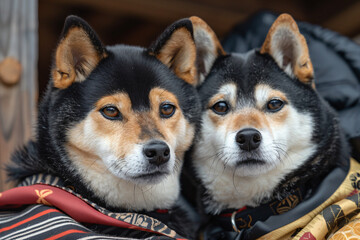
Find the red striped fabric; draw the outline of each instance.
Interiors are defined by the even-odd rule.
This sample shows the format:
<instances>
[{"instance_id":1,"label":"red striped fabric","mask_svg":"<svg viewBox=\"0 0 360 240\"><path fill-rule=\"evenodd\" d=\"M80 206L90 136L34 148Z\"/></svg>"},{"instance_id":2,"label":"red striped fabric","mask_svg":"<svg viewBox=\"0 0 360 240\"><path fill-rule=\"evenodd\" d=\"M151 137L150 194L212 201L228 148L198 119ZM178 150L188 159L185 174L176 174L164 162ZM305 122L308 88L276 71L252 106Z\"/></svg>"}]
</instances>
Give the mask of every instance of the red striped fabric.
<instances>
[{"instance_id":1,"label":"red striped fabric","mask_svg":"<svg viewBox=\"0 0 360 240\"><path fill-rule=\"evenodd\" d=\"M130 224L106 215L98 211L80 198L66 191L59 188L43 184L36 184L28 186L19 187L8 190L0 194L0 208L7 209L16 206L23 205L27 205L39 203L54 206L60 209L75 220L82 223L97 224L112 226L137 230L156 233L166 236L166 234L149 229Z\"/></svg>"},{"instance_id":2,"label":"red striped fabric","mask_svg":"<svg viewBox=\"0 0 360 240\"><path fill-rule=\"evenodd\" d=\"M46 240L55 240L68 235L75 233L86 233L86 232L74 229L70 230L68 230L66 231L53 236L45 239Z\"/></svg>"},{"instance_id":3,"label":"red striped fabric","mask_svg":"<svg viewBox=\"0 0 360 240\"><path fill-rule=\"evenodd\" d=\"M52 212L59 212L58 210L54 209L50 209L36 214L30 217L10 226L2 228L0 228L0 233L10 230L23 224L33 220L42 216L48 214Z\"/></svg>"}]
</instances>

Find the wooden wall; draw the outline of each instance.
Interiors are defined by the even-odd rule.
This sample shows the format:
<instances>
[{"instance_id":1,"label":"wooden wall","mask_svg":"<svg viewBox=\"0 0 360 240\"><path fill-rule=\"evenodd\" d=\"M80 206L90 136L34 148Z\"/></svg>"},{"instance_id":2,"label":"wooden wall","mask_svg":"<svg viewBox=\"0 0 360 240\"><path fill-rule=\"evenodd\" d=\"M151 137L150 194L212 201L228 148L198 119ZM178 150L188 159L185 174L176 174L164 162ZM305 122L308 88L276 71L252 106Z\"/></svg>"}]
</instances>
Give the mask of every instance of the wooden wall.
<instances>
[{"instance_id":1,"label":"wooden wall","mask_svg":"<svg viewBox=\"0 0 360 240\"><path fill-rule=\"evenodd\" d=\"M32 126L34 125L37 99L38 94L37 73L37 61L38 57L37 38L38 34L37 9L37 0L1 0L0 3L0 161L1 165L0 174L0 191L11 186L5 180L6 176L3 169L5 164L9 161L11 153L18 147L28 140L32 135Z\"/></svg>"}]
</instances>

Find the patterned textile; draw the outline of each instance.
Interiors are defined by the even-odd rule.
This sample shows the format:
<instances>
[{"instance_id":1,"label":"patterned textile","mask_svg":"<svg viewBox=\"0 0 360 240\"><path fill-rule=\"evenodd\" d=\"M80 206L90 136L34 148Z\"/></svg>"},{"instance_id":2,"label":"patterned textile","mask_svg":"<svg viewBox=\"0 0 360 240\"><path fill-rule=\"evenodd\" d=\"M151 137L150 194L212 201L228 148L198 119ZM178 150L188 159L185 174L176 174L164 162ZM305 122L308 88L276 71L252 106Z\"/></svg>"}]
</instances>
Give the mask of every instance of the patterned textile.
<instances>
[{"instance_id":1,"label":"patterned textile","mask_svg":"<svg viewBox=\"0 0 360 240\"><path fill-rule=\"evenodd\" d=\"M303 230L296 235L294 239L306 240L307 239L323 239L327 238L332 235L340 236L347 231L346 235L350 236L350 234L355 233L352 237L359 237L360 225L354 225L352 220L358 221L360 220L359 216L360 208L359 202L360 198L360 194L357 193L349 197L327 207L311 221L309 222ZM358 227L357 231L351 232L350 233L349 228L353 229ZM330 239L338 239L337 237ZM351 225L347 225L351 222Z\"/></svg>"},{"instance_id":2,"label":"patterned textile","mask_svg":"<svg viewBox=\"0 0 360 240\"><path fill-rule=\"evenodd\" d=\"M93 203L77 194L71 188L71 186L64 187L64 183L57 177L40 174L28 178L17 187L6 191L0 194L0 234L0 239L92 239L180 239L184 239L174 231L158 220L143 214L131 213L114 213Z\"/></svg>"},{"instance_id":3,"label":"patterned textile","mask_svg":"<svg viewBox=\"0 0 360 240\"><path fill-rule=\"evenodd\" d=\"M297 221L290 222L286 225L268 233L257 239L282 239L305 240L315 240L326 239L335 240L360 239L360 164L353 159L351 159L349 172L341 184L329 198L311 211L296 220Z\"/></svg>"},{"instance_id":4,"label":"patterned textile","mask_svg":"<svg viewBox=\"0 0 360 240\"><path fill-rule=\"evenodd\" d=\"M360 239L360 219L355 219L347 224L339 230L332 236L328 239L333 240L356 240Z\"/></svg>"}]
</instances>

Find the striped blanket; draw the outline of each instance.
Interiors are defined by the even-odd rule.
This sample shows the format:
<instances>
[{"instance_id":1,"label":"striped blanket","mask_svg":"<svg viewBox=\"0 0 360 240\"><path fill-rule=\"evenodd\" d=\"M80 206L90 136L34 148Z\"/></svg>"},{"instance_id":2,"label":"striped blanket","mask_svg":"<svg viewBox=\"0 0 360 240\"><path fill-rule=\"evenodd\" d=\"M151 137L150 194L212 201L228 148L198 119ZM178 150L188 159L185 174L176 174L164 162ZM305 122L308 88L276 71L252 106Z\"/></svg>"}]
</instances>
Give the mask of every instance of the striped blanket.
<instances>
[{"instance_id":1,"label":"striped blanket","mask_svg":"<svg viewBox=\"0 0 360 240\"><path fill-rule=\"evenodd\" d=\"M17 187L0 193L0 239L14 239L18 240L23 239L80 239L84 240L97 239L156 239L160 240L164 239L184 239L174 231L158 220L143 214L133 213L117 213L109 211L82 197L73 191L71 186L65 186L61 179L55 176L39 174L28 178Z\"/></svg>"}]
</instances>

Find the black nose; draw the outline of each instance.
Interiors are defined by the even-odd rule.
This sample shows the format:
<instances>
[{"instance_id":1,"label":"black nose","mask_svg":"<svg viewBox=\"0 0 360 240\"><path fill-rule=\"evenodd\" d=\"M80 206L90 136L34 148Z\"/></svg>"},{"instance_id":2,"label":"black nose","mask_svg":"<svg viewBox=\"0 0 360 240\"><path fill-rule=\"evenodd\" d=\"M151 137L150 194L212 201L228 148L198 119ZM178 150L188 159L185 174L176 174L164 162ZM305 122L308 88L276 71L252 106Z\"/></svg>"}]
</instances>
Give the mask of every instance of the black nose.
<instances>
[{"instance_id":1,"label":"black nose","mask_svg":"<svg viewBox=\"0 0 360 240\"><path fill-rule=\"evenodd\" d=\"M168 146L165 142L161 142L157 141L155 142L151 142L147 144L143 147L143 152L145 157L150 163L158 166L167 162L170 158L170 150Z\"/></svg>"},{"instance_id":2,"label":"black nose","mask_svg":"<svg viewBox=\"0 0 360 240\"><path fill-rule=\"evenodd\" d=\"M236 141L241 149L246 151L250 151L258 148L261 142L262 137L260 132L255 129L251 128L247 128L240 131L236 134Z\"/></svg>"}]
</instances>

